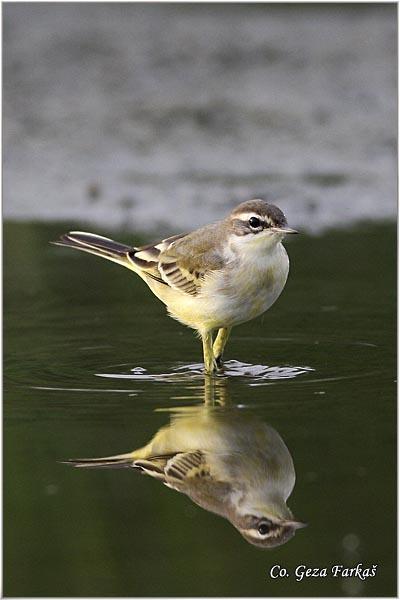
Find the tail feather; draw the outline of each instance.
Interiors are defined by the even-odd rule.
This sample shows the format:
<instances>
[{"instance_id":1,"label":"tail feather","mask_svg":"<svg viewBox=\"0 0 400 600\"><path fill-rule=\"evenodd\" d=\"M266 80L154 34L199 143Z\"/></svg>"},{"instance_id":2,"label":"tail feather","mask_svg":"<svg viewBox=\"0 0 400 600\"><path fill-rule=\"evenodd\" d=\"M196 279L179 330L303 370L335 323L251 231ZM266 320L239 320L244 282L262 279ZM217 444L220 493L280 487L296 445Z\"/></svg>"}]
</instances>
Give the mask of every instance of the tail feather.
<instances>
[{"instance_id":1,"label":"tail feather","mask_svg":"<svg viewBox=\"0 0 400 600\"><path fill-rule=\"evenodd\" d=\"M69 465L78 468L109 468L113 469L128 468L135 468L134 459L132 453L120 455L100 458L71 459L60 461L60 463Z\"/></svg>"},{"instance_id":2,"label":"tail feather","mask_svg":"<svg viewBox=\"0 0 400 600\"><path fill-rule=\"evenodd\" d=\"M72 231L61 236L59 240L50 243L56 245L74 248L83 251L102 257L127 267L132 268L132 263L128 255L134 248L114 241L106 237L86 232Z\"/></svg>"}]
</instances>

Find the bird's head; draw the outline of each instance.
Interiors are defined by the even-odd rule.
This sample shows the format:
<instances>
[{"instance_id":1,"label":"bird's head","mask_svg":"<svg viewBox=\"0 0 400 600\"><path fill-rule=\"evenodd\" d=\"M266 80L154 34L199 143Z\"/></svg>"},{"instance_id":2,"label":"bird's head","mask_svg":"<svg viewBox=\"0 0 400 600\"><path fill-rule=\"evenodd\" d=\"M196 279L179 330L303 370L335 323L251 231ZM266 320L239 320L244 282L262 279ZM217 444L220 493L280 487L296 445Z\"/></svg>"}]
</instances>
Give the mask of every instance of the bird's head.
<instances>
[{"instance_id":1,"label":"bird's head","mask_svg":"<svg viewBox=\"0 0 400 600\"><path fill-rule=\"evenodd\" d=\"M231 213L228 218L228 224L231 233L237 243L245 245L267 246L279 242L287 234L299 233L297 231L288 227L285 215L279 208L261 199L257 199L240 203Z\"/></svg>"},{"instance_id":2,"label":"bird's head","mask_svg":"<svg viewBox=\"0 0 400 600\"><path fill-rule=\"evenodd\" d=\"M307 526L306 524L293 518L290 512L287 518L274 516L266 510L264 515L253 515L249 514L238 517L235 523L232 519L232 523L246 540L253 545L263 549L268 549L276 547L285 543L295 535L296 530Z\"/></svg>"}]
</instances>

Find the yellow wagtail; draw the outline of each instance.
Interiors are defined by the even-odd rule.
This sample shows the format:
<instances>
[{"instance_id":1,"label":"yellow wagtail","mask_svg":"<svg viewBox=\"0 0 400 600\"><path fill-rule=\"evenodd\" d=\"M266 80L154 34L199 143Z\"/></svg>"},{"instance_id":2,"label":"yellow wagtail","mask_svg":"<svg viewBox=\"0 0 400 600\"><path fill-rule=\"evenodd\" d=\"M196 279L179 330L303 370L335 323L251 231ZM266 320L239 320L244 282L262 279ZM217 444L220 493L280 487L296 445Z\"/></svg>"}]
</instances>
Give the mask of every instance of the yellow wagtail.
<instances>
[{"instance_id":1,"label":"yellow wagtail","mask_svg":"<svg viewBox=\"0 0 400 600\"><path fill-rule=\"evenodd\" d=\"M132 247L92 233L73 231L62 236L55 244L74 248L100 256L124 266L138 274L147 284L150 289L167 307L170 316L197 331L202 338L205 372L211 374L221 368L224 349L232 327L261 315L276 301L285 286L289 269L288 255L281 241L287 233L298 233L287 226L286 218L280 209L264 200L257 199L241 203L223 220L203 227L190 233L175 235L152 245Z\"/></svg>"}]
</instances>

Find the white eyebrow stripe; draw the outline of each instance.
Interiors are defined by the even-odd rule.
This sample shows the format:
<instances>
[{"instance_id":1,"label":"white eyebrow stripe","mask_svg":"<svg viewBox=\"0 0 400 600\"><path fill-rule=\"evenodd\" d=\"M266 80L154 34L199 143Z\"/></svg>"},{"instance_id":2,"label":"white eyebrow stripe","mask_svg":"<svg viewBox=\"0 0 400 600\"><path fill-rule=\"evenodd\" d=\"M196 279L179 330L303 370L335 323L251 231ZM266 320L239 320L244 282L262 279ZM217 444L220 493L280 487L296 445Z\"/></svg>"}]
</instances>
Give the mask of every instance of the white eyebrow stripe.
<instances>
[{"instance_id":1,"label":"white eyebrow stripe","mask_svg":"<svg viewBox=\"0 0 400 600\"><path fill-rule=\"evenodd\" d=\"M264 221L265 217L253 212L248 212L244 213L239 213L232 216L236 219L247 221L251 218L254 217L259 219L262 221Z\"/></svg>"}]
</instances>

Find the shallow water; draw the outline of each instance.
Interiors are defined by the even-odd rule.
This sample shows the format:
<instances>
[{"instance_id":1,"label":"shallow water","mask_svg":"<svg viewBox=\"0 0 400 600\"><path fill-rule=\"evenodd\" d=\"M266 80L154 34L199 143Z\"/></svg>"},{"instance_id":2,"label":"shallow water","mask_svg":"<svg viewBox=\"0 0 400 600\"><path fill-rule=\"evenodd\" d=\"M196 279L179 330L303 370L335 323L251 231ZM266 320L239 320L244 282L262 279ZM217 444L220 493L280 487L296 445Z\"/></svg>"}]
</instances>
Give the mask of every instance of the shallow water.
<instances>
[{"instance_id":1,"label":"shallow water","mask_svg":"<svg viewBox=\"0 0 400 600\"><path fill-rule=\"evenodd\" d=\"M347 232L332 232L321 237L299 236L286 244L291 258L291 272L284 294L265 316L235 329L227 349L227 370L214 387L206 386L201 371L201 346L191 331L166 317L163 306L153 298L139 279L103 260L47 245L65 230L62 225L5 224L5 400L4 593L8 596L158 596L272 596L395 595L395 345L395 228L391 225L370 226ZM245 541L228 521L195 505L189 498L131 470L76 470L58 461L124 453L146 444L173 415L206 401L222 413L233 408L245 420L250 417L270 425L287 445L296 471L296 483L287 503L296 517L309 523L283 546L263 552ZM361 581L355 578L270 579L269 568L279 563L291 572L296 565L330 568L334 564L353 566L360 562L366 567L378 564L376 577Z\"/></svg>"}]
</instances>

